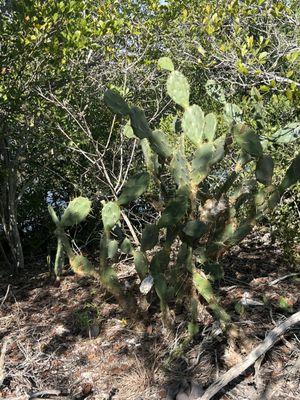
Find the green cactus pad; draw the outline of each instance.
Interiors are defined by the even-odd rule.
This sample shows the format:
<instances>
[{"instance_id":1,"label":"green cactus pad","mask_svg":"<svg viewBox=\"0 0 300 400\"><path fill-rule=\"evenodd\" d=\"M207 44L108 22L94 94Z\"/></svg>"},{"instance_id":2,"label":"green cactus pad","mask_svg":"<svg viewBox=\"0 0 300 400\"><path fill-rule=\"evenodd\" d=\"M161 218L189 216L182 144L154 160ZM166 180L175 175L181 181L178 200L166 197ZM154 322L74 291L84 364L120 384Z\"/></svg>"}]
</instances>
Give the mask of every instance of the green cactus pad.
<instances>
[{"instance_id":1,"label":"green cactus pad","mask_svg":"<svg viewBox=\"0 0 300 400\"><path fill-rule=\"evenodd\" d=\"M130 111L130 109L128 105L119 93L115 91L109 90L107 90L104 95L104 101L106 104L114 113L124 115L129 115Z\"/></svg>"},{"instance_id":2,"label":"green cactus pad","mask_svg":"<svg viewBox=\"0 0 300 400\"><path fill-rule=\"evenodd\" d=\"M104 206L102 210L102 219L105 231L110 231L116 224L119 221L120 217L120 209L117 203L115 202L109 202L104 205Z\"/></svg>"},{"instance_id":3,"label":"green cactus pad","mask_svg":"<svg viewBox=\"0 0 300 400\"><path fill-rule=\"evenodd\" d=\"M168 294L168 290L167 283L166 279L163 274L159 274L155 277L154 278L154 284L155 290L161 302L162 309L164 307L167 301Z\"/></svg>"},{"instance_id":4,"label":"green cactus pad","mask_svg":"<svg viewBox=\"0 0 300 400\"><path fill-rule=\"evenodd\" d=\"M163 132L159 131L153 131L149 137L149 139L150 145L153 151L158 155L164 158L170 158L172 154L172 148L169 142L167 137Z\"/></svg>"},{"instance_id":5,"label":"green cactus pad","mask_svg":"<svg viewBox=\"0 0 300 400\"><path fill-rule=\"evenodd\" d=\"M273 173L274 167L274 163L272 157L269 155L262 155L258 160L256 165L256 169L255 173L257 181L267 186L271 184L272 180Z\"/></svg>"},{"instance_id":6,"label":"green cactus pad","mask_svg":"<svg viewBox=\"0 0 300 400\"><path fill-rule=\"evenodd\" d=\"M116 273L114 269L110 267L106 267L105 269L100 272L100 278L101 282L104 286L106 288L110 291L118 298L122 295L122 290Z\"/></svg>"},{"instance_id":7,"label":"green cactus pad","mask_svg":"<svg viewBox=\"0 0 300 400\"><path fill-rule=\"evenodd\" d=\"M225 120L226 120L228 124L237 123L241 123L243 120L242 116L243 114L242 110L236 104L230 103L226 103L224 108Z\"/></svg>"},{"instance_id":8,"label":"green cactus pad","mask_svg":"<svg viewBox=\"0 0 300 400\"><path fill-rule=\"evenodd\" d=\"M186 185L189 180L189 165L185 157L182 153L181 151L177 151L174 155L171 161L170 166L173 177L175 182L178 186L179 187Z\"/></svg>"},{"instance_id":9,"label":"green cactus pad","mask_svg":"<svg viewBox=\"0 0 300 400\"><path fill-rule=\"evenodd\" d=\"M300 179L300 152L294 159L291 164L286 173L280 185L280 189L282 192L289 188L291 186L298 182Z\"/></svg>"},{"instance_id":10,"label":"green cactus pad","mask_svg":"<svg viewBox=\"0 0 300 400\"><path fill-rule=\"evenodd\" d=\"M140 251L134 251L134 262L135 268L141 280L142 280L148 275L149 269L149 263L145 253L144 253Z\"/></svg>"},{"instance_id":11,"label":"green cactus pad","mask_svg":"<svg viewBox=\"0 0 300 400\"><path fill-rule=\"evenodd\" d=\"M144 251L152 249L157 243L158 242L159 234L159 228L155 225L147 225L143 230L142 234L141 243L141 250Z\"/></svg>"},{"instance_id":12,"label":"green cactus pad","mask_svg":"<svg viewBox=\"0 0 300 400\"><path fill-rule=\"evenodd\" d=\"M84 197L77 197L70 202L63 215L61 219L61 222L62 226L72 226L81 222L86 218L89 213L91 209L91 201L88 199Z\"/></svg>"},{"instance_id":13,"label":"green cactus pad","mask_svg":"<svg viewBox=\"0 0 300 400\"><path fill-rule=\"evenodd\" d=\"M209 141L209 142L213 141L215 136L217 125L217 118L215 114L214 113L210 113L205 116L203 132L203 139Z\"/></svg>"},{"instance_id":14,"label":"green cactus pad","mask_svg":"<svg viewBox=\"0 0 300 400\"><path fill-rule=\"evenodd\" d=\"M252 231L253 227L250 223L246 222L242 224L234 231L230 240L229 239L230 245L238 244L240 242Z\"/></svg>"},{"instance_id":15,"label":"green cactus pad","mask_svg":"<svg viewBox=\"0 0 300 400\"><path fill-rule=\"evenodd\" d=\"M168 266L170 259L169 253L168 252L164 250L160 250L159 252L154 255L151 261L150 266L150 270L151 274L154 278L158 275L166 270Z\"/></svg>"},{"instance_id":16,"label":"green cactus pad","mask_svg":"<svg viewBox=\"0 0 300 400\"><path fill-rule=\"evenodd\" d=\"M91 263L87 258L82 255L76 255L70 259L70 265L73 272L80 276L85 276L94 275L95 271L92 264Z\"/></svg>"},{"instance_id":17,"label":"green cactus pad","mask_svg":"<svg viewBox=\"0 0 300 400\"><path fill-rule=\"evenodd\" d=\"M191 176L192 180L194 183L198 183L206 177L209 171L214 152L214 147L212 143L205 143L196 151L194 159L192 161L192 169Z\"/></svg>"},{"instance_id":18,"label":"green cactus pad","mask_svg":"<svg viewBox=\"0 0 300 400\"><path fill-rule=\"evenodd\" d=\"M160 164L159 163L157 154L153 152L150 146L148 139L142 139L140 142L141 147L143 152L144 161L146 165L148 172L152 174L153 175L157 175L158 173L159 168Z\"/></svg>"},{"instance_id":19,"label":"green cactus pad","mask_svg":"<svg viewBox=\"0 0 300 400\"><path fill-rule=\"evenodd\" d=\"M158 227L160 228L164 227L173 226L177 224L181 219L183 219L187 212L189 204L189 189L185 186L178 189L174 198L168 204L162 214L158 222Z\"/></svg>"},{"instance_id":20,"label":"green cactus pad","mask_svg":"<svg viewBox=\"0 0 300 400\"><path fill-rule=\"evenodd\" d=\"M268 201L268 206L271 210L280 202L281 196L280 191L277 189L275 189L270 196L270 197Z\"/></svg>"},{"instance_id":21,"label":"green cactus pad","mask_svg":"<svg viewBox=\"0 0 300 400\"><path fill-rule=\"evenodd\" d=\"M130 242L129 238L125 238L121 244L120 248L123 253L127 254L131 254L133 249L132 248L131 242Z\"/></svg>"},{"instance_id":22,"label":"green cactus pad","mask_svg":"<svg viewBox=\"0 0 300 400\"><path fill-rule=\"evenodd\" d=\"M186 78L181 72L177 71L172 71L169 76L167 82L167 92L174 102L178 104L184 108L187 108L189 105L189 91L190 89L189 84Z\"/></svg>"},{"instance_id":23,"label":"green cactus pad","mask_svg":"<svg viewBox=\"0 0 300 400\"><path fill-rule=\"evenodd\" d=\"M237 143L241 148L243 150L249 154L254 157L258 157L262 156L263 152L263 151L258 135L255 134L251 128L243 124L238 124L235 129L234 132L234 136Z\"/></svg>"},{"instance_id":24,"label":"green cactus pad","mask_svg":"<svg viewBox=\"0 0 300 400\"><path fill-rule=\"evenodd\" d=\"M204 272L207 274L209 274L210 280L214 282L220 280L224 278L224 270L220 263L204 263L202 267Z\"/></svg>"},{"instance_id":25,"label":"green cactus pad","mask_svg":"<svg viewBox=\"0 0 300 400\"><path fill-rule=\"evenodd\" d=\"M204 235L207 232L208 228L206 224L202 222L197 220L192 220L194 221L188 221L186 225L184 226L183 231L186 235L195 239L197 239Z\"/></svg>"},{"instance_id":26,"label":"green cactus pad","mask_svg":"<svg viewBox=\"0 0 300 400\"><path fill-rule=\"evenodd\" d=\"M116 256L118 248L118 241L116 240L109 240L107 244L107 254L109 259L113 259Z\"/></svg>"},{"instance_id":27,"label":"green cactus pad","mask_svg":"<svg viewBox=\"0 0 300 400\"><path fill-rule=\"evenodd\" d=\"M137 107L132 107L130 110L130 115L131 125L134 133L136 137L140 139L149 138L152 132L150 128L146 119L144 111L140 109Z\"/></svg>"},{"instance_id":28,"label":"green cactus pad","mask_svg":"<svg viewBox=\"0 0 300 400\"><path fill-rule=\"evenodd\" d=\"M218 138L213 142L214 150L211 161L210 160L210 165L213 165L217 163L224 157L225 153L225 148L226 136L224 135Z\"/></svg>"},{"instance_id":29,"label":"green cactus pad","mask_svg":"<svg viewBox=\"0 0 300 400\"><path fill-rule=\"evenodd\" d=\"M164 56L164 57L159 58L157 63L159 68L164 70L171 71L171 72L174 71L174 66L172 60L168 57Z\"/></svg>"},{"instance_id":30,"label":"green cactus pad","mask_svg":"<svg viewBox=\"0 0 300 400\"><path fill-rule=\"evenodd\" d=\"M199 272L194 272L193 275L193 281L196 288L200 295L209 303L215 301L215 298L211 284L208 279L205 278L201 276Z\"/></svg>"},{"instance_id":31,"label":"green cactus pad","mask_svg":"<svg viewBox=\"0 0 300 400\"><path fill-rule=\"evenodd\" d=\"M289 143L299 139L300 135L300 123L298 122L293 122L295 123L291 123L275 132L272 136L272 140L273 140L278 143Z\"/></svg>"},{"instance_id":32,"label":"green cactus pad","mask_svg":"<svg viewBox=\"0 0 300 400\"><path fill-rule=\"evenodd\" d=\"M204 113L201 108L197 105L192 105L186 109L183 115L182 122L182 128L184 132L194 145L198 147L202 144L203 140L203 131L205 122Z\"/></svg>"},{"instance_id":33,"label":"green cactus pad","mask_svg":"<svg viewBox=\"0 0 300 400\"><path fill-rule=\"evenodd\" d=\"M118 203L119 205L123 205L128 203L136 199L143 194L146 190L149 184L150 178L150 176L148 172L143 171L136 174L127 181L127 182L124 186L120 196L119 195Z\"/></svg>"},{"instance_id":34,"label":"green cactus pad","mask_svg":"<svg viewBox=\"0 0 300 400\"><path fill-rule=\"evenodd\" d=\"M124 135L129 139L134 138L134 133L129 120L128 122L127 120L127 122L124 127L123 130Z\"/></svg>"}]
</instances>

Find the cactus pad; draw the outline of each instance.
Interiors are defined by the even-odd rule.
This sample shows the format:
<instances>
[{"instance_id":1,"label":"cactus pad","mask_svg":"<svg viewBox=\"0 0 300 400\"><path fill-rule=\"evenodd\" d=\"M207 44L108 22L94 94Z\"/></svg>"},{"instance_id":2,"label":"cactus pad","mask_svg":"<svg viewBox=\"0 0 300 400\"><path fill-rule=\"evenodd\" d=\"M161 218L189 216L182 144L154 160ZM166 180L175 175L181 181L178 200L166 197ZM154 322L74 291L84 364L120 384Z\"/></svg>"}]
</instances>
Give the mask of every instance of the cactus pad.
<instances>
[{"instance_id":1,"label":"cactus pad","mask_svg":"<svg viewBox=\"0 0 300 400\"><path fill-rule=\"evenodd\" d=\"M123 205L128 203L136 199L144 193L149 185L150 177L148 172L143 171L136 174L127 181L127 182L124 186L120 196L119 195L118 203L119 205Z\"/></svg>"},{"instance_id":2,"label":"cactus pad","mask_svg":"<svg viewBox=\"0 0 300 400\"><path fill-rule=\"evenodd\" d=\"M164 56L164 57L159 58L158 63L158 67L161 69L169 71L174 71L174 66L172 60L168 57Z\"/></svg>"},{"instance_id":3,"label":"cactus pad","mask_svg":"<svg viewBox=\"0 0 300 400\"><path fill-rule=\"evenodd\" d=\"M113 259L116 256L118 248L118 241L116 240L109 240L107 244L107 255L109 259Z\"/></svg>"},{"instance_id":4,"label":"cactus pad","mask_svg":"<svg viewBox=\"0 0 300 400\"><path fill-rule=\"evenodd\" d=\"M181 72L177 71L172 71L169 76L167 82L167 92L174 102L178 104L184 108L187 108L189 105L189 93L190 89L189 84L186 78Z\"/></svg>"},{"instance_id":5,"label":"cactus pad","mask_svg":"<svg viewBox=\"0 0 300 400\"><path fill-rule=\"evenodd\" d=\"M87 258L82 255L76 255L70 259L70 264L71 268L74 272L75 273L80 276L85 276L94 275L95 272L93 267L91 263Z\"/></svg>"},{"instance_id":6,"label":"cactus pad","mask_svg":"<svg viewBox=\"0 0 300 400\"><path fill-rule=\"evenodd\" d=\"M110 90L107 90L104 95L104 101L106 104L114 113L124 115L129 115L130 111L129 107L123 98L118 92Z\"/></svg>"},{"instance_id":7,"label":"cactus pad","mask_svg":"<svg viewBox=\"0 0 300 400\"><path fill-rule=\"evenodd\" d=\"M115 202L109 202L104 205L104 206L102 210L102 219L105 231L110 231L116 224L119 221L120 217L120 209L117 203Z\"/></svg>"},{"instance_id":8,"label":"cactus pad","mask_svg":"<svg viewBox=\"0 0 300 400\"><path fill-rule=\"evenodd\" d=\"M158 155L164 158L170 158L172 154L172 149L166 136L163 132L159 131L153 131L149 137L149 139L150 145L153 151Z\"/></svg>"},{"instance_id":9,"label":"cactus pad","mask_svg":"<svg viewBox=\"0 0 300 400\"><path fill-rule=\"evenodd\" d=\"M263 152L263 151L258 135L255 134L251 128L243 124L238 124L235 129L234 134L235 132L235 139L237 143L241 148L243 150L249 154L254 157L258 157L262 156Z\"/></svg>"},{"instance_id":10,"label":"cactus pad","mask_svg":"<svg viewBox=\"0 0 300 400\"><path fill-rule=\"evenodd\" d=\"M209 171L209 170L214 152L214 147L212 143L205 143L196 151L194 159L192 161L192 169L191 176L192 180L194 183L198 183L206 177Z\"/></svg>"},{"instance_id":11,"label":"cactus pad","mask_svg":"<svg viewBox=\"0 0 300 400\"><path fill-rule=\"evenodd\" d=\"M148 275L149 269L149 265L148 260L145 254L146 253L144 253L140 251L134 251L134 260L135 268L141 280L142 280Z\"/></svg>"},{"instance_id":12,"label":"cactus pad","mask_svg":"<svg viewBox=\"0 0 300 400\"><path fill-rule=\"evenodd\" d=\"M168 204L163 212L159 221L158 220L158 225L160 228L163 227L173 226L177 224L181 220L183 219L188 210L189 202L189 193L188 188L185 186L178 189L174 198Z\"/></svg>"},{"instance_id":13,"label":"cactus pad","mask_svg":"<svg viewBox=\"0 0 300 400\"><path fill-rule=\"evenodd\" d=\"M203 131L205 122L204 113L201 108L197 105L192 105L186 109L183 115L182 122L182 128L184 132L194 145L198 147L202 144L203 140Z\"/></svg>"},{"instance_id":14,"label":"cactus pad","mask_svg":"<svg viewBox=\"0 0 300 400\"><path fill-rule=\"evenodd\" d=\"M258 160L256 165L256 169L255 173L257 181L265 185L271 185L274 167L274 163L272 157L268 155L262 155Z\"/></svg>"},{"instance_id":15,"label":"cactus pad","mask_svg":"<svg viewBox=\"0 0 300 400\"><path fill-rule=\"evenodd\" d=\"M197 220L192 220L194 221L188 221L184 228L183 227L183 232L188 236L194 238L192 239L197 239L204 235L207 231L208 229L206 224L202 222Z\"/></svg>"},{"instance_id":16,"label":"cactus pad","mask_svg":"<svg viewBox=\"0 0 300 400\"><path fill-rule=\"evenodd\" d=\"M215 135L217 126L217 119L215 114L214 113L210 113L205 116L203 132L203 139L204 139L210 142L214 140Z\"/></svg>"},{"instance_id":17,"label":"cactus pad","mask_svg":"<svg viewBox=\"0 0 300 400\"><path fill-rule=\"evenodd\" d=\"M121 244L120 248L123 253L127 254L131 254L132 252L132 246L130 240L127 238L125 238Z\"/></svg>"},{"instance_id":18,"label":"cactus pad","mask_svg":"<svg viewBox=\"0 0 300 400\"><path fill-rule=\"evenodd\" d=\"M140 139L149 138L152 132L150 128L146 119L144 111L137 107L132 107L130 111L130 116L131 124L134 134Z\"/></svg>"},{"instance_id":19,"label":"cactus pad","mask_svg":"<svg viewBox=\"0 0 300 400\"><path fill-rule=\"evenodd\" d=\"M142 234L141 243L141 250L144 251L152 249L157 243L158 242L159 232L159 228L155 225L147 225L143 230Z\"/></svg>"},{"instance_id":20,"label":"cactus pad","mask_svg":"<svg viewBox=\"0 0 300 400\"><path fill-rule=\"evenodd\" d=\"M179 187L186 185L189 180L189 165L185 157L181 151L177 151L174 155L171 161L170 166L173 177L175 182L178 186Z\"/></svg>"},{"instance_id":21,"label":"cactus pad","mask_svg":"<svg viewBox=\"0 0 300 400\"><path fill-rule=\"evenodd\" d=\"M70 202L63 215L61 219L61 222L62 226L72 226L81 222L86 218L89 213L91 209L91 201L88 199L84 197L77 197Z\"/></svg>"}]
</instances>

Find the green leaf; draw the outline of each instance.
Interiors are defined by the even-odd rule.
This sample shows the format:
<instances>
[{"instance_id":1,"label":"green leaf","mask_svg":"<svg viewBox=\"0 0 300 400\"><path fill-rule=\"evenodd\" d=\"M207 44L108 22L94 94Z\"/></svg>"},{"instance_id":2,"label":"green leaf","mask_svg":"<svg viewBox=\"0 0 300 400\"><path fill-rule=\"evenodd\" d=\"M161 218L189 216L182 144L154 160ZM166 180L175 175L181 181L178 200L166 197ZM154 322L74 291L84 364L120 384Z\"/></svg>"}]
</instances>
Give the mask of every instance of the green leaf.
<instances>
[{"instance_id":1,"label":"green leaf","mask_svg":"<svg viewBox=\"0 0 300 400\"><path fill-rule=\"evenodd\" d=\"M106 104L114 113L124 115L129 115L130 111L130 109L128 105L119 93L108 89L105 93L104 96L104 101Z\"/></svg>"},{"instance_id":2,"label":"green leaf","mask_svg":"<svg viewBox=\"0 0 300 400\"><path fill-rule=\"evenodd\" d=\"M159 57L158 64L159 68L162 69L170 71L174 71L174 66L172 60L168 57L161 57L160 59Z\"/></svg>"},{"instance_id":3,"label":"green leaf","mask_svg":"<svg viewBox=\"0 0 300 400\"><path fill-rule=\"evenodd\" d=\"M204 235L207 231L208 229L206 224L200 221L196 220L191 220L193 221L188 221L184 228L183 227L183 232L188 236L192 237L193 239L197 239Z\"/></svg>"},{"instance_id":4,"label":"green leaf","mask_svg":"<svg viewBox=\"0 0 300 400\"><path fill-rule=\"evenodd\" d=\"M213 141L215 136L217 124L217 119L215 114L214 113L210 113L205 116L205 118L203 132L203 139L209 141L209 142Z\"/></svg>"},{"instance_id":5,"label":"green leaf","mask_svg":"<svg viewBox=\"0 0 300 400\"><path fill-rule=\"evenodd\" d=\"M61 224L64 226L72 226L81 222L86 218L89 213L91 209L91 201L88 199L84 197L77 197L70 202L63 215L61 219Z\"/></svg>"},{"instance_id":6,"label":"green leaf","mask_svg":"<svg viewBox=\"0 0 300 400\"><path fill-rule=\"evenodd\" d=\"M186 78L181 72L177 71L172 71L169 76L167 82L167 92L174 102L180 105L186 109L189 105L189 84Z\"/></svg>"},{"instance_id":7,"label":"green leaf","mask_svg":"<svg viewBox=\"0 0 300 400\"><path fill-rule=\"evenodd\" d=\"M269 155L263 155L257 160L255 175L256 173L256 179L261 183L267 186L271 184L274 168L274 163L272 157Z\"/></svg>"},{"instance_id":8,"label":"green leaf","mask_svg":"<svg viewBox=\"0 0 300 400\"><path fill-rule=\"evenodd\" d=\"M149 138L152 132L150 128L146 119L144 111L140 109L137 107L132 107L130 110L130 115L131 125L135 135L140 139Z\"/></svg>"},{"instance_id":9,"label":"green leaf","mask_svg":"<svg viewBox=\"0 0 300 400\"><path fill-rule=\"evenodd\" d=\"M282 128L277 131L272 135L272 139L278 143L289 143L299 139L300 135L300 123L295 122L297 123L291 123Z\"/></svg>"},{"instance_id":10,"label":"green leaf","mask_svg":"<svg viewBox=\"0 0 300 400\"><path fill-rule=\"evenodd\" d=\"M186 109L183 115L182 122L182 128L184 132L192 142L195 146L199 147L203 141L203 132L205 120L204 117L204 113L201 108L197 105L192 105Z\"/></svg>"},{"instance_id":11,"label":"green leaf","mask_svg":"<svg viewBox=\"0 0 300 400\"><path fill-rule=\"evenodd\" d=\"M116 224L119 221L120 217L120 209L117 203L115 202L109 202L104 205L104 206L102 210L102 219L105 231L110 231Z\"/></svg>"},{"instance_id":12,"label":"green leaf","mask_svg":"<svg viewBox=\"0 0 300 400\"><path fill-rule=\"evenodd\" d=\"M235 129L235 134L234 136L237 143L241 148L252 156L254 157L258 157L262 156L263 152L263 151L258 135L255 134L251 128L243 124L238 124Z\"/></svg>"},{"instance_id":13,"label":"green leaf","mask_svg":"<svg viewBox=\"0 0 300 400\"><path fill-rule=\"evenodd\" d=\"M142 234L141 243L141 250L144 251L152 249L157 243L158 242L159 232L159 228L155 225L147 225L143 230Z\"/></svg>"},{"instance_id":14,"label":"green leaf","mask_svg":"<svg viewBox=\"0 0 300 400\"><path fill-rule=\"evenodd\" d=\"M126 184L124 186L121 195L119 196L118 203L119 205L123 205L135 200L145 192L149 184L150 178L149 173L144 171L136 174L128 180Z\"/></svg>"}]
</instances>

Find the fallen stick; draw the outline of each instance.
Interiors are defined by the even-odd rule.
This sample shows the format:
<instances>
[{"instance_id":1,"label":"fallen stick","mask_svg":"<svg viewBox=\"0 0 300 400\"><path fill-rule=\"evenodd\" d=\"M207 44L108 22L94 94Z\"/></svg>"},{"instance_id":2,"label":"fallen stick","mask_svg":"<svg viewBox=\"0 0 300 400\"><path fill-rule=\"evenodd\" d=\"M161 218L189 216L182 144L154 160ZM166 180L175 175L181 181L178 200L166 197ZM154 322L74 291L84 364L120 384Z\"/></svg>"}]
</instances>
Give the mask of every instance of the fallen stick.
<instances>
[{"instance_id":1,"label":"fallen stick","mask_svg":"<svg viewBox=\"0 0 300 400\"><path fill-rule=\"evenodd\" d=\"M300 274L299 272L295 273L288 274L284 276L279 278L272 281L267 285L272 286L273 286L282 281L288 278L292 277L299 276Z\"/></svg>"},{"instance_id":2,"label":"fallen stick","mask_svg":"<svg viewBox=\"0 0 300 400\"><path fill-rule=\"evenodd\" d=\"M240 363L236 365L230 369L212 384L208 388L202 396L195 400L209 400L232 381L248 368L260 357L265 353L279 340L281 335L291 328L294 325L300 322L300 311L298 311L281 324L268 333L264 341L249 353L249 355Z\"/></svg>"},{"instance_id":3,"label":"fallen stick","mask_svg":"<svg viewBox=\"0 0 300 400\"><path fill-rule=\"evenodd\" d=\"M7 338L4 338L0 355L0 388L3 382L5 377L5 367L4 369L5 355L7 350L8 340Z\"/></svg>"}]
</instances>

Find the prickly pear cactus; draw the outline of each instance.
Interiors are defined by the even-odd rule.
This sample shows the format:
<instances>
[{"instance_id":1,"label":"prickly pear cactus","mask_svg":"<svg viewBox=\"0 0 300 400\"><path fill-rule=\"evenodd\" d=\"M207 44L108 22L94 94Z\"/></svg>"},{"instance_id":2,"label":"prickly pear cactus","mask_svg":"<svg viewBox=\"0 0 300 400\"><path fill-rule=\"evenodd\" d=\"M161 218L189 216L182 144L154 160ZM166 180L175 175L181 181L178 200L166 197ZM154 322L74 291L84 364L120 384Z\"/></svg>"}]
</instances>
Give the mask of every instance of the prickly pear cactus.
<instances>
[{"instance_id":1,"label":"prickly pear cactus","mask_svg":"<svg viewBox=\"0 0 300 400\"><path fill-rule=\"evenodd\" d=\"M50 215L55 225L56 225L55 234L57 238L57 250L55 259L54 272L57 278L61 275L64 262L65 254L66 253L69 259L70 265L74 272L80 275L92 275L92 267L88 260L84 256L75 254L71 247L70 242L65 232L65 228L74 226L84 221L90 212L91 210L91 201L84 197L78 197L70 201L60 220L51 205L48 208Z\"/></svg>"},{"instance_id":2,"label":"prickly pear cactus","mask_svg":"<svg viewBox=\"0 0 300 400\"><path fill-rule=\"evenodd\" d=\"M160 218L154 224L146 225L142 233L140 249L131 250L137 272L141 280L154 282L154 289L158 297L164 320L168 314L169 305L173 302L189 299L192 320L190 332L197 332L196 322L197 302L201 298L206 302L213 313L226 323L230 317L221 306L211 283L222 278L221 257L230 247L238 243L249 234L257 222L276 205L283 191L299 180L300 168L298 155L287 171L281 183L276 187L272 185L273 179L274 163L271 156L264 153L259 137L254 130L244 123L242 110L236 105L227 102L223 89L215 82L211 80L206 85L207 93L224 106L224 119L228 125L228 134L218 133L218 117L213 113L206 113L196 104L190 105L190 86L185 76L175 68L173 62L166 56L157 61L159 68L168 74L166 87L167 93L176 104L178 109L177 122L181 119L181 135L178 146L171 146L164 132L152 129L146 118L144 111L134 106L130 107L116 95L108 92L104 99L109 107L118 114L129 117L132 130L129 134L139 140L149 174L142 172L130 179L124 188L117 202L120 207L134 200L145 191L151 178L161 188L161 174L169 174L174 184L175 189L172 196L163 206ZM180 245L176 258L175 266L170 263L172 249L179 241ZM222 176L219 185L210 188L210 176L218 176ZM225 166L231 164L230 171Z\"/></svg>"}]
</instances>

